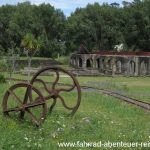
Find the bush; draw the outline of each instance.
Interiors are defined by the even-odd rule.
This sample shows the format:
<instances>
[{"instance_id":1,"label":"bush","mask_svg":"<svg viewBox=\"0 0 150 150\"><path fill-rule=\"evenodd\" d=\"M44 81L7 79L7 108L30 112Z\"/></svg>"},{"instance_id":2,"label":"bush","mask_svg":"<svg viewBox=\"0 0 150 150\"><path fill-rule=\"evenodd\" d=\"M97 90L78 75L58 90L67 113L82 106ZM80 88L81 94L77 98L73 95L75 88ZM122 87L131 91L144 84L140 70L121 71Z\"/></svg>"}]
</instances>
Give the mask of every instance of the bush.
<instances>
[{"instance_id":1,"label":"bush","mask_svg":"<svg viewBox=\"0 0 150 150\"><path fill-rule=\"evenodd\" d=\"M62 64L65 65L69 65L69 57L65 56L62 56L56 59L56 60Z\"/></svg>"},{"instance_id":2,"label":"bush","mask_svg":"<svg viewBox=\"0 0 150 150\"><path fill-rule=\"evenodd\" d=\"M0 83L5 83L6 81L5 77L3 76L5 75L0 74Z\"/></svg>"},{"instance_id":3,"label":"bush","mask_svg":"<svg viewBox=\"0 0 150 150\"><path fill-rule=\"evenodd\" d=\"M5 59L1 59L0 62L0 71L2 72L7 70L7 65L6 67L7 61Z\"/></svg>"}]
</instances>

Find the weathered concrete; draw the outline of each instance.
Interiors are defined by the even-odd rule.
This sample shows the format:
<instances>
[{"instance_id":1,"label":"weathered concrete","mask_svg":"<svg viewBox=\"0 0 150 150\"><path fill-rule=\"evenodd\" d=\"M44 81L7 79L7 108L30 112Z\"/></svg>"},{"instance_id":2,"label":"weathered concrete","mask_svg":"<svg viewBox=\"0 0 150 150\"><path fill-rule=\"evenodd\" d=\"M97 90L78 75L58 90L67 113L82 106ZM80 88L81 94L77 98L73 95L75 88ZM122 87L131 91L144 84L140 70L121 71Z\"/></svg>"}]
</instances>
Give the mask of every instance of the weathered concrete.
<instances>
[{"instance_id":1,"label":"weathered concrete","mask_svg":"<svg viewBox=\"0 0 150 150\"><path fill-rule=\"evenodd\" d=\"M73 67L77 69L81 69L87 71L87 70L93 72L94 70L97 71L101 74L101 73L111 75L117 75L136 76L149 76L150 74L150 56L144 55L134 55L134 52L132 55L116 54L117 55L111 54L113 55L108 54L104 55L106 54L100 55L102 54L72 54L70 58L70 63Z\"/></svg>"}]
</instances>

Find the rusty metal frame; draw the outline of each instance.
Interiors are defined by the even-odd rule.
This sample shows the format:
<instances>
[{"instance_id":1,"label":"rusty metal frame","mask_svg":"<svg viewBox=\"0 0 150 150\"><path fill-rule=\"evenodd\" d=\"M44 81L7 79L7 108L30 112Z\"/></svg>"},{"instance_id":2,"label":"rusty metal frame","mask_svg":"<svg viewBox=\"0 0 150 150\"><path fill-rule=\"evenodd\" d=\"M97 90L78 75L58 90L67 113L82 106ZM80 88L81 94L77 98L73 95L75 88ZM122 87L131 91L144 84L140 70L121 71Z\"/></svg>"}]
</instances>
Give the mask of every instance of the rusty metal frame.
<instances>
[{"instance_id":1,"label":"rusty metal frame","mask_svg":"<svg viewBox=\"0 0 150 150\"><path fill-rule=\"evenodd\" d=\"M40 69L32 78L30 82L31 83L19 83L12 86L7 90L4 96L2 105L3 109L3 113L8 116L10 112L20 112L20 118L22 119L24 118L24 114L27 113L31 118L34 124L35 123L38 127L45 118L47 113L47 106L46 101L49 100L53 100L53 102L49 109L51 113L57 102L57 99L60 99L64 108L65 108L71 111L70 115L73 116L79 108L81 100L81 89L79 84L76 78L69 72L59 67L47 67ZM60 92L70 92L76 88L77 90L77 101L74 107L69 107L66 103L64 99L60 94L62 93ZM72 79L73 83L74 84L67 89L62 88L60 89L56 89L56 85L60 83L58 83L60 77L59 73L61 72L66 74ZM51 89L48 88L44 80L40 79L38 79L38 75L39 76L46 71L52 71L56 73L56 78L52 85ZM8 100L10 95L14 95L13 96L18 103L21 105L14 108L8 108ZM38 107L42 105L42 110L41 115L39 119L36 118L30 110L33 107ZM49 95L44 97L40 91L36 87L35 89L34 84L35 82L39 82L43 84L44 88L47 92ZM18 88L20 88L22 87L26 88L26 91L23 100L22 100L16 95L14 91ZM35 99L32 98L32 96L33 92L37 93L38 97Z\"/></svg>"}]
</instances>

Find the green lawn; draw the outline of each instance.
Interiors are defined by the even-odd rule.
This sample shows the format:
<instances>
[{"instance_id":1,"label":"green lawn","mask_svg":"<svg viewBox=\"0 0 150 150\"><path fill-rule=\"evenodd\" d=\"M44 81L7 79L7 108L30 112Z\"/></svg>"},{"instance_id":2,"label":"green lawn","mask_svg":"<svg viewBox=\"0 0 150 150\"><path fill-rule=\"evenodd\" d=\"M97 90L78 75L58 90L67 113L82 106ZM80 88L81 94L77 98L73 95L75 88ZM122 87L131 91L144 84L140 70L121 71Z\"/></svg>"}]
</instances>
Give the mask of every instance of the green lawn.
<instances>
[{"instance_id":1,"label":"green lawn","mask_svg":"<svg viewBox=\"0 0 150 150\"><path fill-rule=\"evenodd\" d=\"M146 102L150 102L150 78L148 77L111 77L79 77L81 76L77 77L77 78L81 86L82 85L96 87L104 89L107 89L115 91L133 98L137 98L138 99ZM21 79L26 79L29 77L18 74L16 74L12 77L16 78ZM59 80L64 83L71 83L70 79L63 77ZM52 77L46 76L42 77L45 81L50 81ZM8 76L7 74L6 76Z\"/></svg>"},{"instance_id":2,"label":"green lawn","mask_svg":"<svg viewBox=\"0 0 150 150\"><path fill-rule=\"evenodd\" d=\"M73 119L72 119L67 116L68 112L64 109L59 101L53 113L48 115L44 123L37 129L31 122L26 120L21 122L17 119L4 118L1 112L0 115L0 149L8 150L12 149L19 150L25 150L27 149L34 150L40 149L45 150L49 150L64 149L62 148L58 148L58 142L72 142L83 141L90 142L109 141L114 142L118 141L131 142L146 142L150 140L150 117L149 112L135 106L126 103L109 96L89 91L85 92L85 90L82 94L82 100L80 108L76 114ZM149 92L149 84L150 78L132 78L118 77L114 78L108 77L77 77L81 85L88 85L103 88L123 91L136 97L137 96L132 94L135 92L138 94L140 93L146 93L144 98L142 99L148 101L150 96L148 96ZM70 93L63 93L63 95L67 101L67 104L71 105L75 99L75 92ZM11 85L7 84L0 84L0 92L1 102L5 91ZM69 79L64 77L61 81L66 83L70 83ZM24 78L23 76L17 75L16 78ZM44 77L45 81L52 77ZM88 148L75 148L78 149L83 150ZM22 95L21 90L18 95ZM127 148L132 150L134 148ZM12 80L10 84L13 84ZM134 149L140 149L139 147ZM1 107L0 110L2 112ZM120 148L121 150L124 148ZM147 148L143 148L144 150Z\"/></svg>"}]
</instances>

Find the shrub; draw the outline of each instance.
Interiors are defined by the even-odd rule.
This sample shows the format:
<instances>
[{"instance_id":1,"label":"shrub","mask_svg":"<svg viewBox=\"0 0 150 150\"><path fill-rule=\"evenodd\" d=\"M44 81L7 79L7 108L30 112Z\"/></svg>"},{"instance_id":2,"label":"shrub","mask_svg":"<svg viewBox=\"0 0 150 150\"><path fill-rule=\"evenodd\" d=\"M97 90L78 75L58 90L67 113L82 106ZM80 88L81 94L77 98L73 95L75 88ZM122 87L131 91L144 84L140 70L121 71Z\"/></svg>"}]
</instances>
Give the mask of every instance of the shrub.
<instances>
[{"instance_id":1,"label":"shrub","mask_svg":"<svg viewBox=\"0 0 150 150\"><path fill-rule=\"evenodd\" d=\"M69 57L65 56L61 56L61 57L56 59L56 60L64 65L68 65L69 63Z\"/></svg>"},{"instance_id":2,"label":"shrub","mask_svg":"<svg viewBox=\"0 0 150 150\"><path fill-rule=\"evenodd\" d=\"M6 71L7 69L7 64L6 66L7 62L5 59L1 59L0 62L0 71Z\"/></svg>"},{"instance_id":3,"label":"shrub","mask_svg":"<svg viewBox=\"0 0 150 150\"><path fill-rule=\"evenodd\" d=\"M6 81L5 77L3 76L5 75L0 74L0 83L5 83Z\"/></svg>"}]
</instances>

